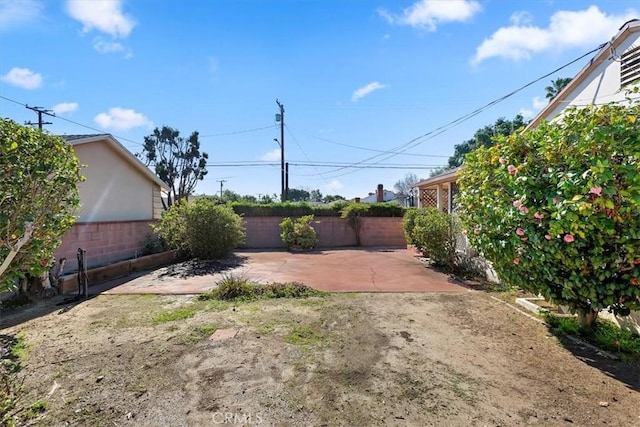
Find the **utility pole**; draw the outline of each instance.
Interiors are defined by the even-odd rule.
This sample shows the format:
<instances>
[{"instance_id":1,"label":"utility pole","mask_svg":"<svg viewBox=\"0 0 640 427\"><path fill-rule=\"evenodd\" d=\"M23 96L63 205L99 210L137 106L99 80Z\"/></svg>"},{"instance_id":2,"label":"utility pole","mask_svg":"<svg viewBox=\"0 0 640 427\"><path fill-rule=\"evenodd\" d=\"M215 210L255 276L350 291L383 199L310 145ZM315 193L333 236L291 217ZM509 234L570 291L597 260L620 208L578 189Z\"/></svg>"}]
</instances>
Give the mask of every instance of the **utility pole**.
<instances>
[{"instance_id":1,"label":"utility pole","mask_svg":"<svg viewBox=\"0 0 640 427\"><path fill-rule=\"evenodd\" d=\"M289 188L289 164L287 161L285 164L285 200L288 200Z\"/></svg>"},{"instance_id":2,"label":"utility pole","mask_svg":"<svg viewBox=\"0 0 640 427\"><path fill-rule=\"evenodd\" d=\"M223 196L223 184L228 181L224 180L218 180L216 181L220 183L220 200L222 200Z\"/></svg>"},{"instance_id":3,"label":"utility pole","mask_svg":"<svg viewBox=\"0 0 640 427\"><path fill-rule=\"evenodd\" d=\"M283 104L280 103L278 99L275 100L280 110L280 114L276 114L276 122L279 121L281 133L279 142L281 150L281 201L283 202L287 200L287 197L285 183L285 170L284 137L284 112L285 112Z\"/></svg>"},{"instance_id":4,"label":"utility pole","mask_svg":"<svg viewBox=\"0 0 640 427\"><path fill-rule=\"evenodd\" d=\"M52 110L44 109L41 107L31 107L27 105L25 105L26 108L31 110L37 113L38 115L38 121L37 125L41 131L43 129L43 125L52 124L51 122L44 122L43 119L43 114L49 115L50 116L55 117L55 112L54 114ZM25 125L33 126L37 124L30 121L29 122L25 122Z\"/></svg>"}]
</instances>

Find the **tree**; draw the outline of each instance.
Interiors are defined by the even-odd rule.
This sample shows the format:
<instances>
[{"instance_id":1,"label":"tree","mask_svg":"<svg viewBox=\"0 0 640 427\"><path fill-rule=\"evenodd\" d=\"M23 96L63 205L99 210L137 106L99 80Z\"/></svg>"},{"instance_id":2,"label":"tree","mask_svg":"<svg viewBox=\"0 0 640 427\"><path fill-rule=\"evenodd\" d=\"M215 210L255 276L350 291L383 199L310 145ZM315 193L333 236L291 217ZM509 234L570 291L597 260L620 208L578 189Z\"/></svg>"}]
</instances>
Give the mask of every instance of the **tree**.
<instances>
[{"instance_id":1,"label":"tree","mask_svg":"<svg viewBox=\"0 0 640 427\"><path fill-rule=\"evenodd\" d=\"M501 278L509 283L543 295L555 303L567 305L578 314L582 325L587 328L596 318L599 310L609 306L621 313L640 308L640 155L640 105L636 103L629 106L611 105L566 110L561 122L543 122L535 129L499 138L493 147L478 149L468 155L460 179L460 214L471 243L490 261Z\"/></svg>"},{"instance_id":2,"label":"tree","mask_svg":"<svg viewBox=\"0 0 640 427\"><path fill-rule=\"evenodd\" d=\"M394 184L394 188L397 193L405 197L411 196L411 186L419 181L417 175L413 173L407 173L403 178L399 180Z\"/></svg>"},{"instance_id":3,"label":"tree","mask_svg":"<svg viewBox=\"0 0 640 427\"><path fill-rule=\"evenodd\" d=\"M461 166L465 158L465 155L481 146L489 147L493 145L495 136L507 136L511 134L515 131L527 125L522 115L518 114L513 120L508 120L504 118L500 118L492 125L488 125L476 131L473 138L466 141L461 144L455 145L454 150L454 155L449 158L448 163L450 168Z\"/></svg>"},{"instance_id":4,"label":"tree","mask_svg":"<svg viewBox=\"0 0 640 427\"><path fill-rule=\"evenodd\" d=\"M183 198L188 200L188 196L193 192L198 181L202 180L207 173L206 166L208 154L200 151L200 143L198 137L198 132L193 132L188 139L179 136L179 131L164 125L161 129L155 128L152 134L145 137L143 151L137 155L143 159L147 166L152 166L155 172L169 187L165 209Z\"/></svg>"},{"instance_id":5,"label":"tree","mask_svg":"<svg viewBox=\"0 0 640 427\"><path fill-rule=\"evenodd\" d=\"M39 130L19 125L9 119L0 119L0 175L3 181L0 190L0 290L5 290L13 287L16 279L23 277L28 273L33 276L46 275L55 250L61 242L60 238L75 222L75 213L79 203L78 182L82 180L79 170L79 164L72 147L59 137L51 135Z\"/></svg>"},{"instance_id":6,"label":"tree","mask_svg":"<svg viewBox=\"0 0 640 427\"><path fill-rule=\"evenodd\" d=\"M574 79L570 78L559 78L551 81L551 85L545 88L546 92L546 97L550 102L561 92L564 87L570 83Z\"/></svg>"},{"instance_id":7,"label":"tree","mask_svg":"<svg viewBox=\"0 0 640 427\"><path fill-rule=\"evenodd\" d=\"M303 189L291 188L288 191L288 200L291 201L298 202L305 201L309 201L310 197L310 192Z\"/></svg>"},{"instance_id":8,"label":"tree","mask_svg":"<svg viewBox=\"0 0 640 427\"><path fill-rule=\"evenodd\" d=\"M319 189L315 189L317 190L312 190L310 193L309 201L318 203L322 202L323 198L323 196Z\"/></svg>"},{"instance_id":9,"label":"tree","mask_svg":"<svg viewBox=\"0 0 640 427\"><path fill-rule=\"evenodd\" d=\"M325 195L322 200L323 203L328 204L337 201L346 200L343 196L339 195Z\"/></svg>"}]
</instances>

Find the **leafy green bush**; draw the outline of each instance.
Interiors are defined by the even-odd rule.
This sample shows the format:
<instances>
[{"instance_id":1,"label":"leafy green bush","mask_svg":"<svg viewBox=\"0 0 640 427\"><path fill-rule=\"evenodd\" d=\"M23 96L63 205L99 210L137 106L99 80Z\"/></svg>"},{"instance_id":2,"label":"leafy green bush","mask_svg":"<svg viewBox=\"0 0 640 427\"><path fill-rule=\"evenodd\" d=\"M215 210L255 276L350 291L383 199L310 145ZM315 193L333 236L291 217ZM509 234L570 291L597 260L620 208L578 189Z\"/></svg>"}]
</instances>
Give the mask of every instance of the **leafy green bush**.
<instances>
[{"instance_id":1,"label":"leafy green bush","mask_svg":"<svg viewBox=\"0 0 640 427\"><path fill-rule=\"evenodd\" d=\"M566 305L579 314L582 324L589 325L596 318L599 310L611 305L622 304L631 309L640 309L640 105L636 102L627 106L611 105L566 110L561 121L541 123L537 128L497 139L496 145L488 149L482 147L467 155L464 168L460 174L460 214L471 244L493 263L495 270L504 281L544 296L557 304Z\"/></svg>"},{"instance_id":2,"label":"leafy green bush","mask_svg":"<svg viewBox=\"0 0 640 427\"><path fill-rule=\"evenodd\" d=\"M140 252L141 256L149 255L159 253L165 251L165 245L163 241L157 233L147 233L144 238L142 242L142 248Z\"/></svg>"},{"instance_id":3,"label":"leafy green bush","mask_svg":"<svg viewBox=\"0 0 640 427\"><path fill-rule=\"evenodd\" d=\"M245 238L245 233L241 218L228 205L219 205L209 199L199 199L187 205L185 216L186 221L185 228L186 238L190 254L198 259L219 259L228 254L239 245L243 243Z\"/></svg>"},{"instance_id":4,"label":"leafy green bush","mask_svg":"<svg viewBox=\"0 0 640 427\"><path fill-rule=\"evenodd\" d=\"M246 301L250 301L263 298L302 298L325 295L323 292L310 288L303 284L298 282L282 283L275 283L264 285L253 283L245 277L232 275L226 275L217 283L217 287L199 297L200 300Z\"/></svg>"},{"instance_id":5,"label":"leafy green bush","mask_svg":"<svg viewBox=\"0 0 640 427\"><path fill-rule=\"evenodd\" d=\"M287 247L287 250L297 246L303 249L313 249L316 245L318 241L317 233L311 224L314 220L314 215L306 215L293 220L287 216L280 224L281 232L280 237Z\"/></svg>"},{"instance_id":6,"label":"leafy green bush","mask_svg":"<svg viewBox=\"0 0 640 427\"><path fill-rule=\"evenodd\" d=\"M61 236L73 225L79 201L77 183L83 180L78 161L72 147L61 138L33 128L19 125L8 119L0 119L0 175L2 181L0 185L0 266L0 291L13 287L16 279L24 277L26 273L36 276L48 271L55 249L61 244Z\"/></svg>"},{"instance_id":7,"label":"leafy green bush","mask_svg":"<svg viewBox=\"0 0 640 427\"><path fill-rule=\"evenodd\" d=\"M414 241L413 233L415 226L415 218L419 215L420 211L415 208L410 208L412 209L407 209L403 218L403 222L402 224L406 240L408 244L413 245L417 247L416 241Z\"/></svg>"},{"instance_id":8,"label":"leafy green bush","mask_svg":"<svg viewBox=\"0 0 640 427\"><path fill-rule=\"evenodd\" d=\"M152 228L165 243L168 249L178 250L186 255L190 255L186 231L186 213L188 205L184 200L173 204L167 211L163 212L160 222L156 225L152 225Z\"/></svg>"},{"instance_id":9,"label":"leafy green bush","mask_svg":"<svg viewBox=\"0 0 640 427\"><path fill-rule=\"evenodd\" d=\"M305 202L291 202L264 204L241 202L234 202L230 204L236 213L242 216L249 217L260 217L264 216L277 217L299 217L307 215L313 215L317 217L333 216L337 217L341 215L341 212L345 207L354 204L346 201L342 201L326 205L312 205ZM404 213L404 208L396 203L378 203L366 205L369 206L364 216L387 217L402 217Z\"/></svg>"},{"instance_id":10,"label":"leafy green bush","mask_svg":"<svg viewBox=\"0 0 640 427\"><path fill-rule=\"evenodd\" d=\"M413 217L413 230L409 233L410 239L416 247L423 251L428 252L430 258L435 264L443 266L453 271L457 265L457 258L456 247L457 241L460 231L455 217L441 211L434 207L430 207L417 210L416 214L411 214Z\"/></svg>"}]
</instances>

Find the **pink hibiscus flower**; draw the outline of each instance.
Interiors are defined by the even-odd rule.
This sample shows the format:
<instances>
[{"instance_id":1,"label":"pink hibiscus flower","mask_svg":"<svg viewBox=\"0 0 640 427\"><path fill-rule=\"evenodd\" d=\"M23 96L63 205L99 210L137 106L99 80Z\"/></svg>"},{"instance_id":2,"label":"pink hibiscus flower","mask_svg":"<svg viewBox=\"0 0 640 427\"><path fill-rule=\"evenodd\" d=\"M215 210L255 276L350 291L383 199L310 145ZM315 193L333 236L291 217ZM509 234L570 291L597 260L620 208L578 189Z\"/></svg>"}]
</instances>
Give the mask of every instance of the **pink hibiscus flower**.
<instances>
[{"instance_id":1,"label":"pink hibiscus flower","mask_svg":"<svg viewBox=\"0 0 640 427\"><path fill-rule=\"evenodd\" d=\"M566 234L563 239L564 239L565 242L570 243L575 241L575 240L574 236L570 234Z\"/></svg>"},{"instance_id":2,"label":"pink hibiscus flower","mask_svg":"<svg viewBox=\"0 0 640 427\"><path fill-rule=\"evenodd\" d=\"M507 168L510 175L514 175L516 172L516 167L513 165L509 165Z\"/></svg>"},{"instance_id":3,"label":"pink hibiscus flower","mask_svg":"<svg viewBox=\"0 0 640 427\"><path fill-rule=\"evenodd\" d=\"M518 227L516 230L516 234L519 236L524 236L525 234L524 230L522 228Z\"/></svg>"},{"instance_id":4,"label":"pink hibiscus flower","mask_svg":"<svg viewBox=\"0 0 640 427\"><path fill-rule=\"evenodd\" d=\"M538 213L540 212L536 212L535 214L534 212L534 217L537 219L542 219L544 218L544 214Z\"/></svg>"},{"instance_id":5,"label":"pink hibiscus flower","mask_svg":"<svg viewBox=\"0 0 640 427\"><path fill-rule=\"evenodd\" d=\"M548 234L547 233L544 237L546 238L544 239L551 240L551 236Z\"/></svg>"},{"instance_id":6,"label":"pink hibiscus flower","mask_svg":"<svg viewBox=\"0 0 640 427\"><path fill-rule=\"evenodd\" d=\"M515 265L519 265L520 260L517 256L516 258L514 258L513 262Z\"/></svg>"},{"instance_id":7,"label":"pink hibiscus flower","mask_svg":"<svg viewBox=\"0 0 640 427\"><path fill-rule=\"evenodd\" d=\"M603 187L597 186L596 187L592 187L589 192L591 194L597 195L599 196L601 194L602 188Z\"/></svg>"},{"instance_id":8,"label":"pink hibiscus flower","mask_svg":"<svg viewBox=\"0 0 640 427\"><path fill-rule=\"evenodd\" d=\"M513 202L513 206L516 208L519 208L522 204L522 202L518 200L517 200Z\"/></svg>"}]
</instances>

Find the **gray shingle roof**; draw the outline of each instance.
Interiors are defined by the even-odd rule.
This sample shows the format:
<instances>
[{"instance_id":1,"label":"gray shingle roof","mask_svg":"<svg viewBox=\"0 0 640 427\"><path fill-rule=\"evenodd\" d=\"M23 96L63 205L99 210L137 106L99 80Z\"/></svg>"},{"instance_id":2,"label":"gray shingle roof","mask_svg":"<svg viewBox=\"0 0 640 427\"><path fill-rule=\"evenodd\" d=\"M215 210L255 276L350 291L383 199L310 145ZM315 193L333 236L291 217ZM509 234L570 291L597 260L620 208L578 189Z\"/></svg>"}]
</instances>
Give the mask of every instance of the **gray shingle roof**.
<instances>
[{"instance_id":1,"label":"gray shingle roof","mask_svg":"<svg viewBox=\"0 0 640 427\"><path fill-rule=\"evenodd\" d=\"M93 137L104 136L110 135L105 133L106 134L92 134L64 135L60 135L65 141L70 142L76 140Z\"/></svg>"}]
</instances>

